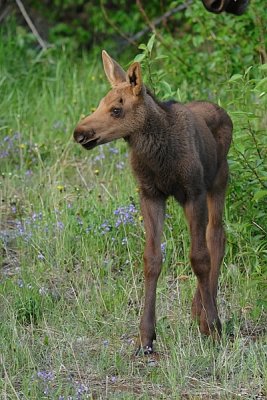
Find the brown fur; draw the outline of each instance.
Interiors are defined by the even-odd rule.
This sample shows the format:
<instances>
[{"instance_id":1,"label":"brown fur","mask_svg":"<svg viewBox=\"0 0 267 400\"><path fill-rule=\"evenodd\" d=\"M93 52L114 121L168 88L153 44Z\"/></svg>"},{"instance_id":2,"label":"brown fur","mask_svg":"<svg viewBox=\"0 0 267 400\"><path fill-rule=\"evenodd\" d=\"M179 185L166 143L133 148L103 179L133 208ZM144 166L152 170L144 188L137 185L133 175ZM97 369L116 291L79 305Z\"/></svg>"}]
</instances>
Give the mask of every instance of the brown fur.
<instances>
[{"instance_id":1,"label":"brown fur","mask_svg":"<svg viewBox=\"0 0 267 400\"><path fill-rule=\"evenodd\" d=\"M165 213L165 204L168 197L173 195L183 208L189 225L191 238L190 261L198 281L197 289L193 300L192 309L193 316L199 320L201 332L214 335L220 334L221 326L217 311L216 301L219 271L224 252L225 239L222 223L224 200L228 174L227 156L232 136L232 121L224 110L217 105L207 102L192 102L185 105L173 102L162 103L156 100L142 82L141 69L138 63L132 64L127 73L103 50L103 60L105 72L113 88L101 101L96 111L78 124L74 133L75 140L88 149L122 137L128 142L131 152L131 165L140 187L140 199L146 234L146 241L144 253L145 299L144 310L140 325L140 344L146 353L152 352L155 335L155 313L156 287L162 264L161 245L161 237Z\"/></svg>"}]
</instances>

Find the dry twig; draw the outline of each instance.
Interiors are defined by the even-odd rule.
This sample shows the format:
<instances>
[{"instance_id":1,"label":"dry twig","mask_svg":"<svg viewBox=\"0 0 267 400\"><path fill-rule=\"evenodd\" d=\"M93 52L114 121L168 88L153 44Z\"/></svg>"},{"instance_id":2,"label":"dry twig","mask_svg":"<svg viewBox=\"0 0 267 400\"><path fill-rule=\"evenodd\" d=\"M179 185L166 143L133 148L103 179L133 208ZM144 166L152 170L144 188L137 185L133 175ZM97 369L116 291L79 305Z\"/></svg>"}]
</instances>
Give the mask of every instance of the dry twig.
<instances>
[{"instance_id":1,"label":"dry twig","mask_svg":"<svg viewBox=\"0 0 267 400\"><path fill-rule=\"evenodd\" d=\"M16 0L16 3L18 7L26 22L31 30L33 34L36 38L38 42L43 50L47 49L47 46L45 42L41 37L32 21L29 16L21 0Z\"/></svg>"}]
</instances>

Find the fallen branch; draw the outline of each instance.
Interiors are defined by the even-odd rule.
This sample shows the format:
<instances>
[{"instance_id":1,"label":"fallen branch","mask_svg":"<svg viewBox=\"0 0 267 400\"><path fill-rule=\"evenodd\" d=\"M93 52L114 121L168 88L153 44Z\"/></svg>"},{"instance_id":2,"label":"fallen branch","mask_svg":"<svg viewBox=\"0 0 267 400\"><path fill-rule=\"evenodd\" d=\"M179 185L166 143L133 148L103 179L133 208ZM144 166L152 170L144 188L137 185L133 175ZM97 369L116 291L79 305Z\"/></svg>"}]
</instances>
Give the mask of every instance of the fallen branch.
<instances>
[{"instance_id":1,"label":"fallen branch","mask_svg":"<svg viewBox=\"0 0 267 400\"><path fill-rule=\"evenodd\" d=\"M47 46L45 42L41 37L33 23L30 18L26 11L26 10L21 0L16 0L17 5L26 22L31 30L33 34L36 38L43 50L47 49Z\"/></svg>"},{"instance_id":2,"label":"fallen branch","mask_svg":"<svg viewBox=\"0 0 267 400\"><path fill-rule=\"evenodd\" d=\"M121 31L118 27L109 17L106 10L104 5L103 0L101 0L100 3L101 9L104 17L110 26L117 32L118 32L121 37L126 41L133 45L137 46L137 43L131 38L130 38Z\"/></svg>"},{"instance_id":3,"label":"fallen branch","mask_svg":"<svg viewBox=\"0 0 267 400\"><path fill-rule=\"evenodd\" d=\"M148 29L155 33L156 36L160 43L168 50L170 55L172 55L174 59L179 61L187 67L189 68L189 65L181 58L176 54L173 53L172 48L164 39L161 34L157 31L155 25L155 21L158 25L164 18L163 17L167 15L169 16L173 14L169 14L175 9L170 10L162 16L153 21L150 21L149 17L148 17L141 1L142 0L136 0L136 3L138 8L140 12L143 16L145 20L149 27ZM189 3L180 6L175 8L177 10L178 7L181 12L181 6L183 10L184 9L187 8L188 4L193 0L189 0Z\"/></svg>"},{"instance_id":4,"label":"fallen branch","mask_svg":"<svg viewBox=\"0 0 267 400\"><path fill-rule=\"evenodd\" d=\"M4 20L9 13L10 9L11 11L11 6L9 5L7 5L4 9L0 15L0 23Z\"/></svg>"},{"instance_id":5,"label":"fallen branch","mask_svg":"<svg viewBox=\"0 0 267 400\"><path fill-rule=\"evenodd\" d=\"M161 23L163 21L167 19L174 14L186 10L193 2L192 0L188 0L187 3L178 6L166 12L161 16L156 18L153 20L149 22L149 26L138 32L133 36L129 38L132 41L136 41L139 39L148 32L155 29L155 27ZM141 3L137 0L137 5L138 3L140 4Z\"/></svg>"}]
</instances>

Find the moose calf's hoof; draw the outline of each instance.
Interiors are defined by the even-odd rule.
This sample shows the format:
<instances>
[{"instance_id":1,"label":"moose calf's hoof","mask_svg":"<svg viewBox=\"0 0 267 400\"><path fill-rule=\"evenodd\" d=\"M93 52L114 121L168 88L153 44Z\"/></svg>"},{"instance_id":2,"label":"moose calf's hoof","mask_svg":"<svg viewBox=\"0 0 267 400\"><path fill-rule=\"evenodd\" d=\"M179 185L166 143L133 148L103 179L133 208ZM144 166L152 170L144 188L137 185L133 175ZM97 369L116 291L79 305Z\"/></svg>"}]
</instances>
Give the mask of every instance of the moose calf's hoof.
<instances>
[{"instance_id":1,"label":"moose calf's hoof","mask_svg":"<svg viewBox=\"0 0 267 400\"><path fill-rule=\"evenodd\" d=\"M140 346L136 351L135 355L138 356L147 356L152 354L153 352L153 347L151 346L146 346L142 347Z\"/></svg>"},{"instance_id":2,"label":"moose calf's hoof","mask_svg":"<svg viewBox=\"0 0 267 400\"><path fill-rule=\"evenodd\" d=\"M215 340L217 340L220 338L222 329L221 323L218 317L212 321L210 322L208 322L206 318L206 313L204 318L203 316L204 312L204 311L203 309L200 320L200 332L208 336L213 336L211 337Z\"/></svg>"}]
</instances>

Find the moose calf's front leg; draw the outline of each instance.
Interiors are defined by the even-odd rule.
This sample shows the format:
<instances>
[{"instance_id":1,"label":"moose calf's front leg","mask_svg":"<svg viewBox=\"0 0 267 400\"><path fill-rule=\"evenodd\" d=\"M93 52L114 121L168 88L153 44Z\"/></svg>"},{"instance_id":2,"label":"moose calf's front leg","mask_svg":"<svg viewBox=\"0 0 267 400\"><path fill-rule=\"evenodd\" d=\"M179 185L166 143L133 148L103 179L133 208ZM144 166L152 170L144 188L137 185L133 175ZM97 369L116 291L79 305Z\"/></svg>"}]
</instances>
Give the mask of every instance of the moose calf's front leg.
<instances>
[{"instance_id":1,"label":"moose calf's front leg","mask_svg":"<svg viewBox=\"0 0 267 400\"><path fill-rule=\"evenodd\" d=\"M156 291L158 278L160 274L162 262L161 245L161 237L163 226L165 210L165 200L161 198L152 199L141 194L141 207L144 221L146 241L144 255L144 268L145 290L145 300L143 313L140 324L140 345L138 351L142 348L145 355L153 352L153 340L156 339L155 328L156 323L155 316Z\"/></svg>"}]
</instances>

